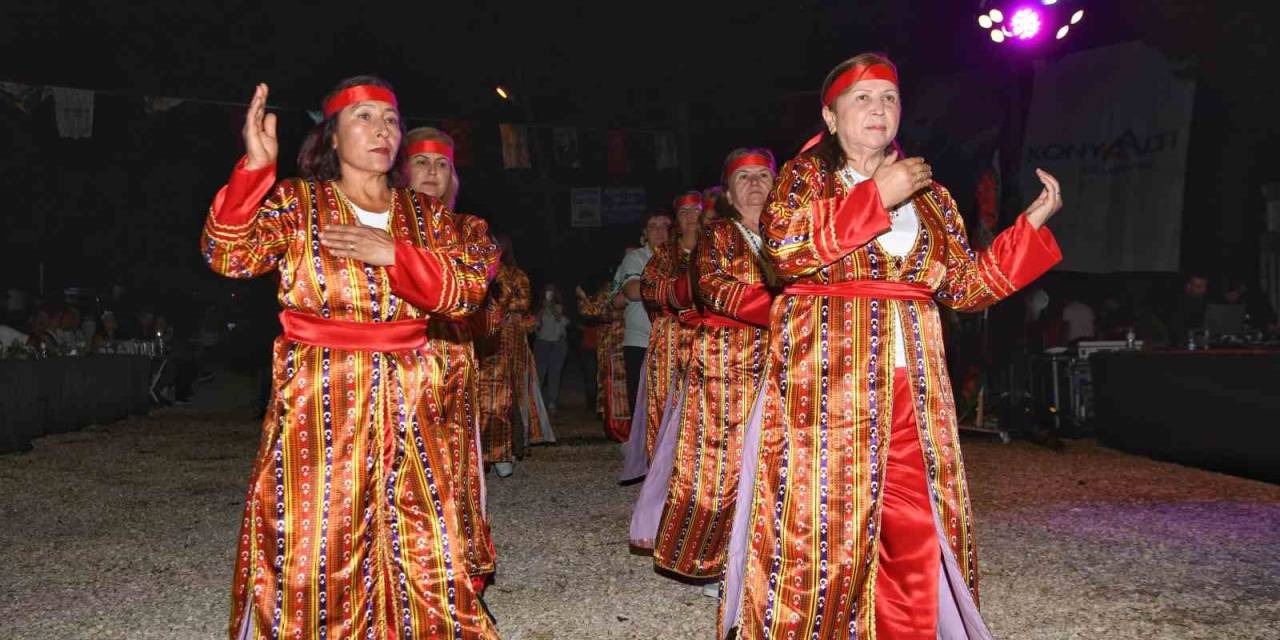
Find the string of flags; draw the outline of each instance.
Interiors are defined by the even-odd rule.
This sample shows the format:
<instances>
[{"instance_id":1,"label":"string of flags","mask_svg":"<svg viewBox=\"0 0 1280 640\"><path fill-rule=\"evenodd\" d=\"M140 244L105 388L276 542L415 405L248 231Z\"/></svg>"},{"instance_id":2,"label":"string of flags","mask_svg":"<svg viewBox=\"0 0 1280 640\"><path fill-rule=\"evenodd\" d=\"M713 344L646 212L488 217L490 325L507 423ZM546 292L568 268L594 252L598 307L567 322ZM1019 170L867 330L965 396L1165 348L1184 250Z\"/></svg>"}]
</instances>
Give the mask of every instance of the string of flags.
<instances>
[{"instance_id":1,"label":"string of flags","mask_svg":"<svg viewBox=\"0 0 1280 640\"><path fill-rule=\"evenodd\" d=\"M455 163L465 167L476 161L476 144L487 150L487 143L500 143L502 166L506 169L531 169L536 162L547 162L558 168L582 169L585 157L598 157L611 176L623 176L634 170L675 170L680 166L678 141L674 131L658 129L605 129L557 124L523 123L498 123L496 136L476 133L478 122L458 119L404 116L409 125L430 124L447 132L455 141ZM93 136L95 99L100 95L140 99L145 115L164 114L183 104L189 103L238 108L246 107L248 103L165 96L139 96L135 94L55 86L31 85L14 82L0 82L0 100L29 115L47 99L53 100L56 126L60 137L68 139L87 139ZM303 112L312 124L321 122L324 114L318 110L269 107L275 112ZM545 159L534 152L530 136L545 134Z\"/></svg>"}]
</instances>

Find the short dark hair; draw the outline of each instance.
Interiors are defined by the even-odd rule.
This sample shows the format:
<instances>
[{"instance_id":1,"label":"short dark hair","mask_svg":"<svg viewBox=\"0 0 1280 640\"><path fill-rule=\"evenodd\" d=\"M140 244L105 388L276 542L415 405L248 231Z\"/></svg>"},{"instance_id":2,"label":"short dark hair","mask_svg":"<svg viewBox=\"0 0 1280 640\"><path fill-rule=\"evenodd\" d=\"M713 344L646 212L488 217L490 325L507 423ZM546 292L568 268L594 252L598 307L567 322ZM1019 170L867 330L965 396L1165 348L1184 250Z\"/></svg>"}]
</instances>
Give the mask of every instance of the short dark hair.
<instances>
[{"instance_id":1,"label":"short dark hair","mask_svg":"<svg viewBox=\"0 0 1280 640\"><path fill-rule=\"evenodd\" d=\"M309 132L302 145L298 157L299 174L306 179L321 181L338 179L342 176L337 151L330 142L337 131L337 116L340 114L336 113L321 121ZM322 103L327 101L338 93L350 87L361 85L372 85L394 91L392 85L387 81L375 76L361 75L347 78L339 82L325 97ZM399 166L403 160L397 150L395 154L396 163L387 174L388 184L394 187L403 186L404 179ZM402 141L405 132L402 118L399 125Z\"/></svg>"}]
</instances>

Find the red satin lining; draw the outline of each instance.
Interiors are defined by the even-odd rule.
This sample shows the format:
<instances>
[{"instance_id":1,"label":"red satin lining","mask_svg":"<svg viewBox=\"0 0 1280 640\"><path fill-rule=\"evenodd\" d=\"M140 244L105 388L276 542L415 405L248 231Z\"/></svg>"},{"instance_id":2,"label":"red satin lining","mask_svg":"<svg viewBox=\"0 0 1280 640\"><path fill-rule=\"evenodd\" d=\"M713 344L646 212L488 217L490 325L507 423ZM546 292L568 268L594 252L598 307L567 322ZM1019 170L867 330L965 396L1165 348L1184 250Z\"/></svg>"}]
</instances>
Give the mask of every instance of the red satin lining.
<instances>
[{"instance_id":1,"label":"red satin lining","mask_svg":"<svg viewBox=\"0 0 1280 640\"><path fill-rule=\"evenodd\" d=\"M922 284L874 280L854 280L828 284L813 284L799 283L786 286L782 293L789 295L804 295L861 298L932 301L933 290Z\"/></svg>"},{"instance_id":2,"label":"red satin lining","mask_svg":"<svg viewBox=\"0 0 1280 640\"><path fill-rule=\"evenodd\" d=\"M823 97L823 105L829 109L837 98L860 80L869 79L876 79L887 80L898 86L898 78L896 72L889 66L877 63L870 65L856 65L843 72L831 85Z\"/></svg>"},{"instance_id":3,"label":"red satin lining","mask_svg":"<svg viewBox=\"0 0 1280 640\"><path fill-rule=\"evenodd\" d=\"M389 103L398 110L397 100L393 92L383 87L372 85L356 85L343 90L324 103L323 110L325 118L329 118L340 112L346 107L354 103L364 101L380 101Z\"/></svg>"},{"instance_id":4,"label":"red satin lining","mask_svg":"<svg viewBox=\"0 0 1280 640\"><path fill-rule=\"evenodd\" d=\"M882 640L935 640L937 636L938 600L938 581L941 559L941 552L932 510L907 369L899 368L894 373L893 418L886 468L881 511L879 561L875 584L876 637Z\"/></svg>"},{"instance_id":5,"label":"red satin lining","mask_svg":"<svg viewBox=\"0 0 1280 640\"><path fill-rule=\"evenodd\" d=\"M736 319L711 313L707 313L700 318L702 325L710 327L723 328L729 327L733 328L756 329L761 328L752 324L740 321Z\"/></svg>"},{"instance_id":6,"label":"red satin lining","mask_svg":"<svg viewBox=\"0 0 1280 640\"><path fill-rule=\"evenodd\" d=\"M389 352L418 349L425 345L427 338L427 320L408 320L378 323L335 320L322 318L312 315L286 310L278 314L286 338L295 342L349 351Z\"/></svg>"},{"instance_id":7,"label":"red satin lining","mask_svg":"<svg viewBox=\"0 0 1280 640\"><path fill-rule=\"evenodd\" d=\"M453 147L446 143L438 140L420 140L409 145L406 150L406 155L410 157L417 154L434 153L442 155L448 158L451 163L454 161L454 152Z\"/></svg>"}]
</instances>

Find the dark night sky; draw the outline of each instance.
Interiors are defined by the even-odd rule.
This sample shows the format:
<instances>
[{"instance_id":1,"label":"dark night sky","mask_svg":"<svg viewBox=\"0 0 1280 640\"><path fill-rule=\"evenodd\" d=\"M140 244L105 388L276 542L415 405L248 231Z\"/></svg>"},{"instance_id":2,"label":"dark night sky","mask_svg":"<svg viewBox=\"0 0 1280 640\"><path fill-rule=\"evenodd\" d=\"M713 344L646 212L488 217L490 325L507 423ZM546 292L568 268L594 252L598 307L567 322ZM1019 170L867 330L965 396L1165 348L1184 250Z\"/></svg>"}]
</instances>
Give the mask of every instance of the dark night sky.
<instances>
[{"instance_id":1,"label":"dark night sky","mask_svg":"<svg viewBox=\"0 0 1280 640\"><path fill-rule=\"evenodd\" d=\"M780 2L444 2L395 3L117 2L4 2L0 15L0 80L87 88L130 96L161 95L243 102L257 80L270 83L274 106L315 110L321 96L338 78L373 72L395 82L404 113L425 123L447 117L486 122L533 120L587 127L673 127L688 113L690 175L655 177L650 187L664 199L679 188L704 186L714 179L727 145L768 143L785 160L802 139L800 130L781 130L778 113L787 105L811 99L828 68L859 50L886 50L900 65L908 107L913 83L967 69L1028 79L1031 57L993 46L974 24L977 1L864 2L815 0ZM1131 39L1143 39L1185 66L1198 82L1184 226L1184 263L1253 249L1251 229L1257 181L1277 179L1254 166L1278 140L1275 19L1248 3L1134 0L1089 2L1085 27L1041 54L1046 56ZM5 217L25 218L44 207L77 208L57 201L58 194L20 192L28 184L60 185L69 166L95 188L123 174L133 190L166 163L186 168L196 178L167 186L178 219L156 224L151 240L137 239L132 250L147 253L160 238L193 245L204 205L235 159L234 108L210 115L195 110L172 116L164 131L113 121L134 113L102 101L92 143L59 141L45 132L23 138L32 160L8 158L9 172L42 170L43 184L13 172L5 182L20 186ZM543 234L529 208L563 205L529 195L549 181L560 190L581 178L500 175L475 169L463 173L463 203L530 243L543 241L621 247L634 230L603 230L604 236ZM292 156L306 126L286 127L282 156ZM530 271L564 281L574 269L543 263ZM164 143L175 135L209 137L183 145L185 157ZM498 82L509 87L521 103L502 103L492 92ZM8 111L0 110L7 126L22 128ZM107 179L94 165L115 163ZM63 274L85 269L72 261ZM42 226L46 246L54 233Z\"/></svg>"}]
</instances>

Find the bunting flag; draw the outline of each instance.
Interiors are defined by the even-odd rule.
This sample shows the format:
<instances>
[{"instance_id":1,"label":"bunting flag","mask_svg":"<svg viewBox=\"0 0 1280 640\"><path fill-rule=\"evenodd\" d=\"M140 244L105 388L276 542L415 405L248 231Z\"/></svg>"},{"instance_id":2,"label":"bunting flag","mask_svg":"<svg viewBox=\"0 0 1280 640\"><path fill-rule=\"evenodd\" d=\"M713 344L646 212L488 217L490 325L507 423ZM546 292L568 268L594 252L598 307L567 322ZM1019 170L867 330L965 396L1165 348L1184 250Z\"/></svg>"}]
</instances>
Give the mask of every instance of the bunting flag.
<instances>
[{"instance_id":1,"label":"bunting flag","mask_svg":"<svg viewBox=\"0 0 1280 640\"><path fill-rule=\"evenodd\" d=\"M989 229L994 229L998 223L1000 195L999 172L999 154L998 149L993 156L991 166L985 168L979 178L977 189L977 208L981 225Z\"/></svg>"},{"instance_id":2,"label":"bunting flag","mask_svg":"<svg viewBox=\"0 0 1280 640\"><path fill-rule=\"evenodd\" d=\"M446 120L441 123L441 127L454 141L454 166L468 166L471 162L471 128L469 122L458 120Z\"/></svg>"},{"instance_id":3,"label":"bunting flag","mask_svg":"<svg viewBox=\"0 0 1280 640\"><path fill-rule=\"evenodd\" d=\"M528 129L526 125L503 123L500 127L504 168L511 169L531 167L528 143Z\"/></svg>"},{"instance_id":4,"label":"bunting flag","mask_svg":"<svg viewBox=\"0 0 1280 640\"><path fill-rule=\"evenodd\" d=\"M553 127L553 142L555 162L558 167L577 169L581 167L577 129L572 127Z\"/></svg>"},{"instance_id":5,"label":"bunting flag","mask_svg":"<svg viewBox=\"0 0 1280 640\"><path fill-rule=\"evenodd\" d=\"M154 96L147 96L143 98L144 110L149 115L167 112L184 102L182 98L177 98Z\"/></svg>"},{"instance_id":6,"label":"bunting flag","mask_svg":"<svg viewBox=\"0 0 1280 640\"><path fill-rule=\"evenodd\" d=\"M999 152L998 148L993 155L991 166L985 168L979 176L976 191L976 205L979 224L974 243L979 249L989 246L994 237L999 218L1000 198Z\"/></svg>"},{"instance_id":7,"label":"bunting flag","mask_svg":"<svg viewBox=\"0 0 1280 640\"><path fill-rule=\"evenodd\" d=\"M0 82L0 96L20 111L24 113L30 113L46 95L45 87L28 85L12 82Z\"/></svg>"},{"instance_id":8,"label":"bunting flag","mask_svg":"<svg viewBox=\"0 0 1280 640\"><path fill-rule=\"evenodd\" d=\"M609 175L617 177L626 175L628 169L626 137L626 130L608 130L607 139L607 168Z\"/></svg>"},{"instance_id":9,"label":"bunting flag","mask_svg":"<svg viewBox=\"0 0 1280 640\"><path fill-rule=\"evenodd\" d=\"M56 122L59 133L62 138L79 139L88 138L92 136L94 104L94 92L87 90L59 87L50 87L50 91L54 98Z\"/></svg>"},{"instance_id":10,"label":"bunting flag","mask_svg":"<svg viewBox=\"0 0 1280 640\"><path fill-rule=\"evenodd\" d=\"M673 132L667 131L660 131L655 133L655 165L658 170L676 169L679 165L678 159L679 153L676 138Z\"/></svg>"}]
</instances>

